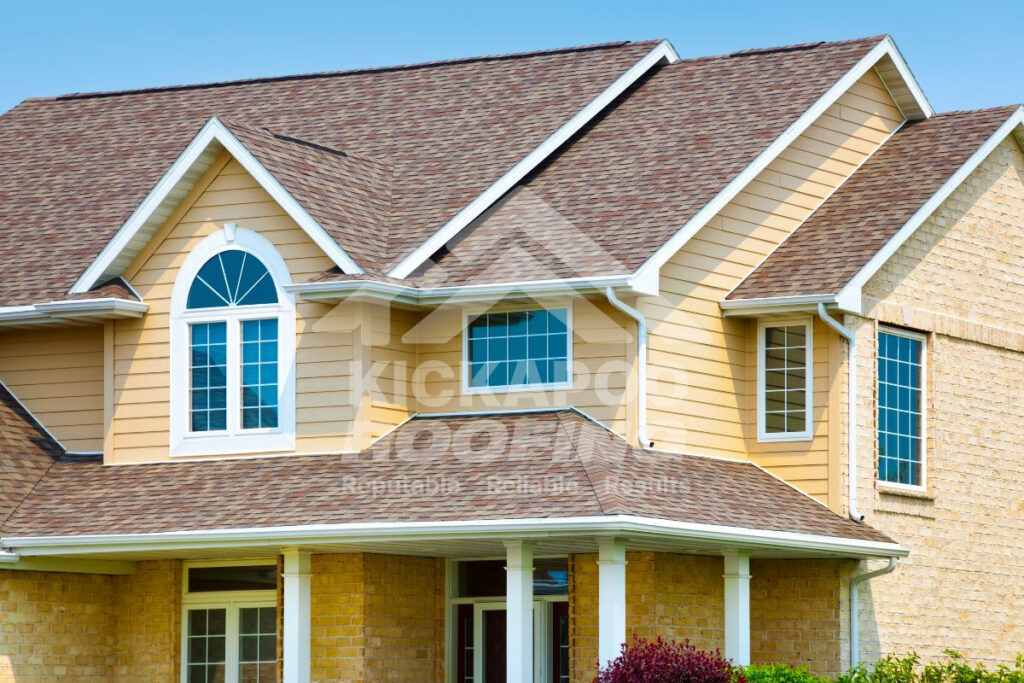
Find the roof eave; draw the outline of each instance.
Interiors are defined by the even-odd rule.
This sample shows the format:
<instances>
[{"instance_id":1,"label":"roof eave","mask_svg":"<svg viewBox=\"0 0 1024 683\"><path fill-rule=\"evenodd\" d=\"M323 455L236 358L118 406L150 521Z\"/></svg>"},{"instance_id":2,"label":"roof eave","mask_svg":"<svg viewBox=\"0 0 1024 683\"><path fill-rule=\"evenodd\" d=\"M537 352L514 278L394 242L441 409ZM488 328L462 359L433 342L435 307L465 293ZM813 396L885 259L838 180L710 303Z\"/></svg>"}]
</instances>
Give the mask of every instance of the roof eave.
<instances>
[{"instance_id":1,"label":"roof eave","mask_svg":"<svg viewBox=\"0 0 1024 683\"><path fill-rule=\"evenodd\" d=\"M262 548L301 544L331 544L400 543L454 540L493 540L608 535L623 535L638 543L644 539L677 542L683 547L688 542L720 550L740 549L753 552L790 553L809 556L860 558L906 557L910 552L897 543L799 533L692 523L628 515L602 515L586 517L477 520L435 522L397 522L330 524L286 527L269 527L133 534L66 536L15 536L3 538L3 545L23 557L88 554L92 555L165 551Z\"/></svg>"},{"instance_id":2,"label":"roof eave","mask_svg":"<svg viewBox=\"0 0 1024 683\"><path fill-rule=\"evenodd\" d=\"M145 302L114 298L98 298L94 299L62 300L32 305L0 307L0 326L47 324L76 321L85 322L124 318L141 318L147 311L149 306Z\"/></svg>"}]
</instances>

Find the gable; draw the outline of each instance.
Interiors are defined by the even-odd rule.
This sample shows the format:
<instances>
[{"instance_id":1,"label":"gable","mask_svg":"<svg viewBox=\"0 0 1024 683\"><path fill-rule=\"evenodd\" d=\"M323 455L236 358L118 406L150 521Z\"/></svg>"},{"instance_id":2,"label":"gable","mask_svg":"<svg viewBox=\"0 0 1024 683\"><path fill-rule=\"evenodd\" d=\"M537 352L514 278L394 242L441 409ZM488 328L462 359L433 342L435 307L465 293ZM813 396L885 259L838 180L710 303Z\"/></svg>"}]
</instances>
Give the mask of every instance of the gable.
<instances>
[{"instance_id":1,"label":"gable","mask_svg":"<svg viewBox=\"0 0 1024 683\"><path fill-rule=\"evenodd\" d=\"M890 322L939 331L948 330L955 320L965 320L1024 335L1020 311L1024 301L1024 152L1015 135L1008 135L894 253L864 287L865 310Z\"/></svg>"}]
</instances>

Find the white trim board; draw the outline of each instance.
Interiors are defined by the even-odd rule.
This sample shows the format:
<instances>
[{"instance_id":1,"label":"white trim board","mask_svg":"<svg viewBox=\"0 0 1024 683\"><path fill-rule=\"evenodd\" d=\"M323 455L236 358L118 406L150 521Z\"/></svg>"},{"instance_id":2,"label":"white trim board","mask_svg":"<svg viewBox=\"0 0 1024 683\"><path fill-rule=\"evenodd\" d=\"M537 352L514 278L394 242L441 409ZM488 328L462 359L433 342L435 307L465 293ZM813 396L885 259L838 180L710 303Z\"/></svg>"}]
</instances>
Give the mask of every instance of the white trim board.
<instances>
[{"instance_id":1,"label":"white trim board","mask_svg":"<svg viewBox=\"0 0 1024 683\"><path fill-rule=\"evenodd\" d=\"M442 522L395 522L332 524L131 534L65 536L15 536L2 538L5 547L22 556L64 555L198 549L285 546L292 544L381 542L462 539L496 540L605 535L621 534L638 541L652 537L715 543L725 548L773 551L784 550L816 552L846 557L877 558L910 555L900 544L819 535L682 522L629 515L604 515L587 517L474 520Z\"/></svg>"},{"instance_id":2,"label":"white trim board","mask_svg":"<svg viewBox=\"0 0 1024 683\"><path fill-rule=\"evenodd\" d=\"M0 325L20 325L62 322L78 320L85 321L120 318L140 318L148 309L148 305L141 301L105 297L103 298L53 301L31 305L0 307Z\"/></svg>"},{"instance_id":3,"label":"white trim board","mask_svg":"<svg viewBox=\"0 0 1024 683\"><path fill-rule=\"evenodd\" d=\"M634 273L632 280L644 280L655 277L662 267L703 227L730 202L795 140L801 135L830 107L866 73L884 58L888 58L896 65L898 73L906 79L906 83L918 106L926 117L934 115L932 110L891 38L887 36L835 83L785 131L756 157L749 165L729 182L716 196L691 218Z\"/></svg>"},{"instance_id":4,"label":"white trim board","mask_svg":"<svg viewBox=\"0 0 1024 683\"><path fill-rule=\"evenodd\" d=\"M914 214L881 249L876 252L871 258L843 287L835 298L840 309L862 314L863 310L862 288L910 237L977 168L993 151L997 146L1019 127L1024 125L1024 106L1017 108L1008 118L930 198Z\"/></svg>"},{"instance_id":5,"label":"white trim board","mask_svg":"<svg viewBox=\"0 0 1024 683\"><path fill-rule=\"evenodd\" d=\"M353 275L363 274L362 270L355 262L292 196L216 117L212 117L189 143L186 148L71 288L70 294L84 294L97 284L121 275L127 256L134 256L141 248L140 239L148 240L170 212L166 203L178 203L187 191L183 188L199 179L195 167L211 163L210 152L218 144L231 154L343 272Z\"/></svg>"},{"instance_id":6,"label":"white trim board","mask_svg":"<svg viewBox=\"0 0 1024 683\"><path fill-rule=\"evenodd\" d=\"M406 279L433 255L565 143L657 64L678 62L679 58L673 46L667 41L662 41L579 111L459 212L447 223L396 265L388 274L391 278Z\"/></svg>"}]
</instances>

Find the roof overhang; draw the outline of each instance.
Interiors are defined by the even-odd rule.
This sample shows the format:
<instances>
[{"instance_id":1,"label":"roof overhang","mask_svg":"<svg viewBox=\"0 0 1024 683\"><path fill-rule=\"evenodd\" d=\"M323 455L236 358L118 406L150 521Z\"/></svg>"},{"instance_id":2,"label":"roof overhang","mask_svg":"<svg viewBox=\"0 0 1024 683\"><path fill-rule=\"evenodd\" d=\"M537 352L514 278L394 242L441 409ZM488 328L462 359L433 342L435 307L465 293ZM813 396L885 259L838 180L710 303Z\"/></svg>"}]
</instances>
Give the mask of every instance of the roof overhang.
<instances>
[{"instance_id":1,"label":"roof overhang","mask_svg":"<svg viewBox=\"0 0 1024 683\"><path fill-rule=\"evenodd\" d=\"M695 214L667 241L641 265L634 275L636 279L646 281L657 278L661 268L703 227L729 203L802 134L853 85L870 70L874 69L883 80L906 118L910 120L929 118L935 113L891 37L886 36L833 85L786 130L737 175L710 201Z\"/></svg>"},{"instance_id":2,"label":"roof overhang","mask_svg":"<svg viewBox=\"0 0 1024 683\"><path fill-rule=\"evenodd\" d=\"M282 547L335 547L376 545L422 543L428 548L447 541L500 541L518 539L570 541L612 536L621 537L636 547L676 547L700 554L737 550L770 556L867 558L904 557L910 553L899 544L849 538L691 523L624 515L606 515L585 517L449 521L441 522L324 524L304 526L188 531L142 534L69 536L4 537L3 545L22 558L49 556L111 556L158 552L224 551L265 551Z\"/></svg>"},{"instance_id":3,"label":"roof overhang","mask_svg":"<svg viewBox=\"0 0 1024 683\"><path fill-rule=\"evenodd\" d=\"M739 300L722 300L719 305L726 317L763 317L767 316L809 312L816 312L819 302L827 307L833 307L837 301L835 295L810 295L808 296L774 297Z\"/></svg>"},{"instance_id":4,"label":"roof overhang","mask_svg":"<svg viewBox=\"0 0 1024 683\"><path fill-rule=\"evenodd\" d=\"M340 269L347 274L358 275L364 273L360 267L279 182L216 117L212 117L188 144L185 149L71 288L70 294L84 294L99 283L120 276L145 245L150 240L221 152L226 151L237 160Z\"/></svg>"},{"instance_id":5,"label":"roof overhang","mask_svg":"<svg viewBox=\"0 0 1024 683\"><path fill-rule=\"evenodd\" d=\"M77 322L95 322L103 320L125 318L140 318L147 312L148 306L145 302L114 298L96 298L92 299L62 300L32 305L0 307L0 326L13 326Z\"/></svg>"},{"instance_id":6,"label":"roof overhang","mask_svg":"<svg viewBox=\"0 0 1024 683\"><path fill-rule=\"evenodd\" d=\"M399 279L407 278L450 241L590 122L653 68L660 64L678 62L679 57L674 48L668 41L662 41L646 55L615 80L611 84L485 190L429 238L392 268L388 276Z\"/></svg>"},{"instance_id":7,"label":"roof overhang","mask_svg":"<svg viewBox=\"0 0 1024 683\"><path fill-rule=\"evenodd\" d=\"M642 287L629 275L616 276L469 285L426 288L418 288L392 283L358 280L307 283L287 285L286 289L307 300L328 303L335 303L345 300L363 300L382 301L414 307L431 307L448 304L482 303L503 300L531 299L603 293L610 287L619 291L640 295L657 294Z\"/></svg>"}]
</instances>

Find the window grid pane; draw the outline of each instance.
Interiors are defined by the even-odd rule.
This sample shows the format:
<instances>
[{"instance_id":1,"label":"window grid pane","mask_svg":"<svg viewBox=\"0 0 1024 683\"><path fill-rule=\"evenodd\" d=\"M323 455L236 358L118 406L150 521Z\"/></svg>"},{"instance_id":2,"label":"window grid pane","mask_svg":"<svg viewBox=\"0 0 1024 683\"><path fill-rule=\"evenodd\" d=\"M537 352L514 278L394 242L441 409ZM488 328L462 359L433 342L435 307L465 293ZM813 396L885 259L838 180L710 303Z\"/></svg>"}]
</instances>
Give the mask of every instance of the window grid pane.
<instances>
[{"instance_id":1,"label":"window grid pane","mask_svg":"<svg viewBox=\"0 0 1024 683\"><path fill-rule=\"evenodd\" d=\"M499 387L541 385L568 382L568 334L566 309L483 314L471 322L468 331L468 367L470 374L470 387Z\"/></svg>"},{"instance_id":2,"label":"window grid pane","mask_svg":"<svg viewBox=\"0 0 1024 683\"><path fill-rule=\"evenodd\" d=\"M807 362L807 329L805 325L764 327L764 356L762 360L764 383L764 430L770 434L800 433L806 431L808 423Z\"/></svg>"},{"instance_id":3,"label":"window grid pane","mask_svg":"<svg viewBox=\"0 0 1024 683\"><path fill-rule=\"evenodd\" d=\"M922 485L921 458L922 452L921 429L923 412L922 399L922 340L894 334L878 332L878 409L879 479L887 482L918 486Z\"/></svg>"},{"instance_id":4,"label":"window grid pane","mask_svg":"<svg viewBox=\"0 0 1024 683\"><path fill-rule=\"evenodd\" d=\"M218 683L224 681L226 657L226 609L188 610L187 679L190 683Z\"/></svg>"},{"instance_id":5,"label":"window grid pane","mask_svg":"<svg viewBox=\"0 0 1024 683\"><path fill-rule=\"evenodd\" d=\"M242 429L276 428L278 424L278 332L277 319L242 321L241 407Z\"/></svg>"},{"instance_id":6,"label":"window grid pane","mask_svg":"<svg viewBox=\"0 0 1024 683\"><path fill-rule=\"evenodd\" d=\"M191 352L190 370L191 376L190 417L191 430L195 432L217 431L226 429L227 368L226 322L198 323L190 326Z\"/></svg>"},{"instance_id":7,"label":"window grid pane","mask_svg":"<svg viewBox=\"0 0 1024 683\"><path fill-rule=\"evenodd\" d=\"M275 607L254 607L239 609L239 668L240 680L244 682L259 683L276 680L277 640L277 612Z\"/></svg>"}]
</instances>

